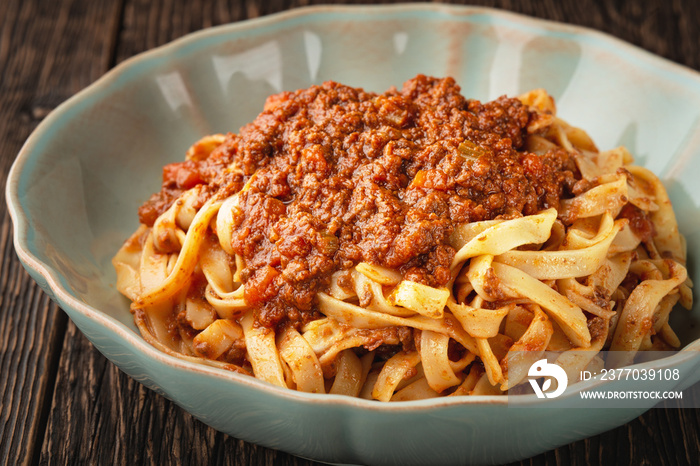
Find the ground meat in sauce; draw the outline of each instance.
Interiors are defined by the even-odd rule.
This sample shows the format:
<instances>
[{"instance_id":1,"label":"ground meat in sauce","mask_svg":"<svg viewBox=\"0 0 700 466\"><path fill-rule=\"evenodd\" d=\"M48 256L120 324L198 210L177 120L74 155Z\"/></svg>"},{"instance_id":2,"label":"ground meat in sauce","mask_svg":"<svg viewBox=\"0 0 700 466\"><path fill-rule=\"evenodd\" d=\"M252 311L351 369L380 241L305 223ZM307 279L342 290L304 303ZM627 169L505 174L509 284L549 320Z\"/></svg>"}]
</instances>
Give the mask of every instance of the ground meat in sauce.
<instances>
[{"instance_id":1,"label":"ground meat in sauce","mask_svg":"<svg viewBox=\"0 0 700 466\"><path fill-rule=\"evenodd\" d=\"M453 78L438 79L420 75L397 88L380 95L332 82L298 91L281 93L268 99L265 110L252 122L233 134L204 161L176 164L164 170L163 189L140 209L142 223L151 224L179 193L197 183L208 184L207 195L227 196L240 190L252 174L250 189L240 194L240 209L235 221L231 247L245 259L245 300L256 309L256 320L270 328L284 322L299 323L316 318L315 293L327 289L332 272L347 269L362 261L401 270L405 278L433 286L444 286L449 280L449 266L456 251L446 242L456 224L502 217L511 218L558 206L560 197L569 195L578 177L573 160L560 148L539 156L522 150L529 125L538 118L516 99L502 97L487 103L465 99ZM477 158L463 152L462 143L476 149Z\"/></svg>"},{"instance_id":2,"label":"ground meat in sauce","mask_svg":"<svg viewBox=\"0 0 700 466\"><path fill-rule=\"evenodd\" d=\"M644 242L650 241L656 234L655 228L653 223L646 213L631 203L627 203L620 211L619 218L626 218L630 221L629 225L634 234Z\"/></svg>"}]
</instances>

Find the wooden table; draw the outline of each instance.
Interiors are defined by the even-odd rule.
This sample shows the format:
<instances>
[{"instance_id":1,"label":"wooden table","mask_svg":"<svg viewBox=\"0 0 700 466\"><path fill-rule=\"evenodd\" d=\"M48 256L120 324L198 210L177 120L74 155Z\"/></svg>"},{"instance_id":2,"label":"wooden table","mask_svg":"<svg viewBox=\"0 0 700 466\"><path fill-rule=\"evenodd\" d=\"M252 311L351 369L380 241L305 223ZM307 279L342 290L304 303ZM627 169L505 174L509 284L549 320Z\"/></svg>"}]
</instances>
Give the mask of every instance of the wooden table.
<instances>
[{"instance_id":1,"label":"wooden table","mask_svg":"<svg viewBox=\"0 0 700 466\"><path fill-rule=\"evenodd\" d=\"M4 201L5 176L26 137L51 110L125 59L199 29L242 20L308 4L329 2L285 0L248 0L237 2L190 0L53 0L0 0L0 194L0 250L2 254L0 274L0 464L40 463L57 464L139 464L147 463L309 465L315 463L239 441L207 427L170 402L127 377L101 355L25 273L13 250L10 219ZM700 69L700 2L680 0L610 1L588 0L482 0L471 3L511 10L538 17L592 27L614 35L689 67ZM521 464L624 464L698 464L700 452L698 409L654 409L619 429L545 453Z\"/></svg>"}]
</instances>

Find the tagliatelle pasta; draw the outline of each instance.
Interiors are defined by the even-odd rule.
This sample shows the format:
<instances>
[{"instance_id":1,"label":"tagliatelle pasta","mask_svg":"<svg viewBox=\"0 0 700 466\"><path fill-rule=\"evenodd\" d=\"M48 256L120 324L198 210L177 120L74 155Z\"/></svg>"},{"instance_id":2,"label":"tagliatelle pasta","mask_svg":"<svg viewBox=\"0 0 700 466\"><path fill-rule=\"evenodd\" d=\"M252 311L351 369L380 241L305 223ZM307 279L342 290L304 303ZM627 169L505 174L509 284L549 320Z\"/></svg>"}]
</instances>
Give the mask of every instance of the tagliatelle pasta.
<instances>
[{"instance_id":1,"label":"tagliatelle pasta","mask_svg":"<svg viewBox=\"0 0 700 466\"><path fill-rule=\"evenodd\" d=\"M561 352L558 361L573 378L603 350L624 351L628 358L637 351L675 349L681 344L667 321L675 304L692 307L692 283L687 274L685 244L664 186L649 170L633 165L633 158L623 147L600 152L586 133L557 118L553 99L540 89L514 99L502 98L484 104L463 98L453 80L419 76L397 89L378 95L334 83L270 97L259 117L236 134L207 136L190 147L185 161L164 167L163 186L139 211L142 224L114 257L118 290L131 300L136 324L147 342L173 356L255 376L274 385L307 392L339 394L388 401L504 393L524 381L528 366L548 350Z\"/></svg>"}]
</instances>

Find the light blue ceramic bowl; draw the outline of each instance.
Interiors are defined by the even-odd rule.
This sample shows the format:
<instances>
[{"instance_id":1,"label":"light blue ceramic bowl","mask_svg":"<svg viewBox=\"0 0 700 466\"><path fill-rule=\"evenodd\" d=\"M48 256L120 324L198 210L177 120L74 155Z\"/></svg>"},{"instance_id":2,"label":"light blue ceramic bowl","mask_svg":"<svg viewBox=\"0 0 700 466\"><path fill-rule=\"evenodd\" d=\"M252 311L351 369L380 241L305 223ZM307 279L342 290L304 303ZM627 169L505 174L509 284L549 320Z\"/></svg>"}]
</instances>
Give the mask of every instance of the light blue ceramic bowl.
<instances>
[{"instance_id":1,"label":"light blue ceramic bowl","mask_svg":"<svg viewBox=\"0 0 700 466\"><path fill-rule=\"evenodd\" d=\"M643 409L567 410L550 400L532 409L509 409L504 398L478 397L389 404L284 391L247 377L181 361L157 352L138 335L126 300L117 293L110 259L137 225L136 207L158 188L162 165L183 159L186 148L203 134L236 130L257 115L267 94L301 88L330 79L379 92L421 73L456 78L466 96L487 99L543 86L556 97L563 118L588 130L602 149L625 144L642 164L657 172L667 185L689 246L691 276L699 278L700 228L700 131L700 79L698 74L598 32L486 9L432 5L371 7L324 7L308 8L202 31L127 61L51 113L26 142L11 171L7 185L7 200L13 218L16 252L31 275L52 296L98 349L126 373L172 400L210 426L245 440L310 458L333 463L412 464L496 463L520 459L613 428L638 416ZM656 363L658 367L682 367L683 387L698 381L697 360L680 354ZM700 318L697 304L690 314L678 310L680 335L689 348L697 348L700 328L686 323Z\"/></svg>"}]
</instances>

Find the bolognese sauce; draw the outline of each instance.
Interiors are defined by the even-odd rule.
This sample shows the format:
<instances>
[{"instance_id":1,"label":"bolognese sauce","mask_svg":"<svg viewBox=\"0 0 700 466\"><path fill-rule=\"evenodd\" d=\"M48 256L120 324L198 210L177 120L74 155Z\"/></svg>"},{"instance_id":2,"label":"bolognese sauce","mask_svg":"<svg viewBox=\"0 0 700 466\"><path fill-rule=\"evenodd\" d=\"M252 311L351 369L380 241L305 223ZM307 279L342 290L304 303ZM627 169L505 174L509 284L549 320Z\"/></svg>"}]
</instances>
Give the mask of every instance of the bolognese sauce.
<instances>
[{"instance_id":1,"label":"bolognese sauce","mask_svg":"<svg viewBox=\"0 0 700 466\"><path fill-rule=\"evenodd\" d=\"M331 274L364 262L399 270L406 279L439 288L450 280L450 265L455 251L446 241L458 223L531 215L550 207L558 207L561 197L569 197L580 177L571 155L559 147L538 156L525 150L526 135L548 128L540 122L542 115L527 108L519 100L503 97L487 103L464 98L453 78L438 79L420 75L380 95L334 82L269 97L262 113L237 134L231 134L205 159L167 165L163 172L163 187L139 209L140 221L150 226L184 190L203 184L202 197L240 192L239 207L235 214L231 247L246 262L242 275L246 302L256 309L256 322L269 328L284 323L299 324L317 317L315 295L329 286Z\"/></svg>"}]
</instances>

